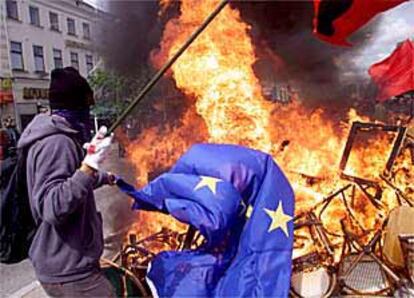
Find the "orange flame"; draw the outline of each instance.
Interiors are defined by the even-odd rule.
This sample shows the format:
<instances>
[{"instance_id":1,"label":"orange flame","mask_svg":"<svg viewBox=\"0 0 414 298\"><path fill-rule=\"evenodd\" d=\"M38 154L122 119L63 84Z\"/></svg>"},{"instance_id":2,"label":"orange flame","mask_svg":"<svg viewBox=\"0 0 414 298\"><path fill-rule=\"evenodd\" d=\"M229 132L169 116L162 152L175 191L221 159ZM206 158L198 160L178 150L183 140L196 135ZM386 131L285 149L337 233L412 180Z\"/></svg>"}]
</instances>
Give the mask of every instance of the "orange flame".
<instances>
[{"instance_id":1,"label":"orange flame","mask_svg":"<svg viewBox=\"0 0 414 298\"><path fill-rule=\"evenodd\" d=\"M262 97L259 83L253 72L252 66L256 60L252 44L247 32L250 28L240 20L239 11L226 7L207 29L197 39L172 67L173 75L178 88L188 95L196 98L196 110L206 120L209 136L209 141L214 142L242 144L269 152L271 148L270 136L267 129L269 120L268 108ZM218 1L206 1L201 5L194 5L194 1L183 1L181 5L181 16L167 24L160 53L155 56L155 60L160 59L171 58L188 37L215 7Z\"/></svg>"},{"instance_id":2,"label":"orange flame","mask_svg":"<svg viewBox=\"0 0 414 298\"><path fill-rule=\"evenodd\" d=\"M296 201L296 210L298 214L310 209L320 202L330 193L349 183L338 176L338 168L350 126L353 121L370 121L365 117L360 117L354 110L350 110L346 122L333 121L333 117L327 117L322 109L310 112L297 101L287 105L271 104L265 101L261 93L261 88L252 68L256 58L249 32L249 26L242 21L237 10L227 6L172 67L172 74L177 86L188 98L195 99L195 110L189 110L182 119L181 125L162 132L155 128L145 130L129 147L129 157L137 167L137 184L142 185L148 181L148 173L171 166L192 143L206 140L210 142L239 144L270 153L284 170L295 189ZM353 195L352 202L346 203L336 198L323 214L322 223L330 234L329 239L334 246L338 258L342 241L340 219L346 219L353 222L352 230L362 235L363 231L371 231L379 226L390 210L398 204L395 191L378 178L390 153L391 136L386 133L377 136L369 135L358 141L349 159L346 173L375 180L383 187L382 209L378 210L361 190L355 187L347 191L348 196ZM197 2L186 0L181 2L181 14L166 24L160 50L153 55L154 64L160 65L173 55L185 40L218 4L217 0ZM409 153L403 151L397 163L399 171L392 181L404 192L413 197L412 187L414 183ZM156 226L171 226L172 219L151 214L140 216L137 231L155 232L146 222L150 221ZM317 249L307 232L296 231L295 257ZM168 1L163 0L163 7L167 7Z\"/></svg>"}]
</instances>

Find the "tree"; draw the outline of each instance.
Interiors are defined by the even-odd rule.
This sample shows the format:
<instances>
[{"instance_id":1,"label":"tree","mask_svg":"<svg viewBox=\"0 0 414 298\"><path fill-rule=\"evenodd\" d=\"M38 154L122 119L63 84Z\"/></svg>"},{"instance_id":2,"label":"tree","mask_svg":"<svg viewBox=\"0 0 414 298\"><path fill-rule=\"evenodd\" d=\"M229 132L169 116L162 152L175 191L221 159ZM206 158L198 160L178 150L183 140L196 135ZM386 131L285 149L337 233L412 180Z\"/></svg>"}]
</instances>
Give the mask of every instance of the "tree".
<instances>
[{"instance_id":1,"label":"tree","mask_svg":"<svg viewBox=\"0 0 414 298\"><path fill-rule=\"evenodd\" d=\"M99 69L97 69L88 78L89 83L94 90L96 103L92 111L94 115L100 119L111 122L116 118L129 103L129 97L125 89L126 87L126 79L116 75L114 73Z\"/></svg>"}]
</instances>

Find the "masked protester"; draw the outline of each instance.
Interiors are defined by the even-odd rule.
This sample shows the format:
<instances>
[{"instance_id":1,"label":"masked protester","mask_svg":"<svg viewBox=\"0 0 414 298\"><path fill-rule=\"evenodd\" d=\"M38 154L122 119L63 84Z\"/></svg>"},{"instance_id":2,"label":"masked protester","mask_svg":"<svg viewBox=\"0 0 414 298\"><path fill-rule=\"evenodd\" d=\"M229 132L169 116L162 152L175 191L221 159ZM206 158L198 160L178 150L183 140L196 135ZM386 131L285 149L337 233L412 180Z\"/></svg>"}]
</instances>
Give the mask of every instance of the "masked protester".
<instances>
[{"instance_id":1,"label":"masked protester","mask_svg":"<svg viewBox=\"0 0 414 298\"><path fill-rule=\"evenodd\" d=\"M112 137L105 137L106 130L103 126L91 141L91 122L89 118L89 108L93 103L93 92L85 79L74 68L69 67L52 71L49 92L51 115L40 114L35 117L23 132L18 144L18 148L28 149L27 160L27 183L32 213L38 228L29 251L29 257L33 265L38 279L48 295L54 297L114 297L113 287L100 270L99 261L103 251L103 239L102 218L96 207L93 190L105 184L110 184L111 176L98 170L110 146Z\"/></svg>"}]
</instances>

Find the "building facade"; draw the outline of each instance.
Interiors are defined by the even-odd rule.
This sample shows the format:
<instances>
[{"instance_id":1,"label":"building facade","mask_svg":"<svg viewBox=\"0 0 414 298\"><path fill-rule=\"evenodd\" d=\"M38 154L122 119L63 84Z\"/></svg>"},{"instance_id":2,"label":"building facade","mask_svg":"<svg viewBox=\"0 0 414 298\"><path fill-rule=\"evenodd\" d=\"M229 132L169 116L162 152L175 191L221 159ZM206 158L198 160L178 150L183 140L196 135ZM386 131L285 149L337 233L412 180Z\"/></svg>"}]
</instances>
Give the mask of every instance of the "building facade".
<instances>
[{"instance_id":1,"label":"building facade","mask_svg":"<svg viewBox=\"0 0 414 298\"><path fill-rule=\"evenodd\" d=\"M0 105L2 118L12 114L19 129L24 128L36 114L47 107L48 89L51 71L55 68L70 66L76 67L83 76L87 76L97 63L98 59L96 43L97 32L99 28L98 23L103 13L83 1L69 0L1 0L0 50L0 76L2 85Z\"/></svg>"}]
</instances>

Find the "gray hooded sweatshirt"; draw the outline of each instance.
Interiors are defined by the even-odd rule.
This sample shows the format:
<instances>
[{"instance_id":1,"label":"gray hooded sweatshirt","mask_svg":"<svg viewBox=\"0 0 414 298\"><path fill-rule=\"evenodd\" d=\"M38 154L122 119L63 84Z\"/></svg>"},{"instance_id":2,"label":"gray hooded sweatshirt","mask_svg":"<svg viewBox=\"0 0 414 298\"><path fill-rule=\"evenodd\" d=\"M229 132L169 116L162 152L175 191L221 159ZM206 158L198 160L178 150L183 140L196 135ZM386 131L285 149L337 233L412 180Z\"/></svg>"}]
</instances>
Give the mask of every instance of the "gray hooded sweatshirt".
<instances>
[{"instance_id":1,"label":"gray hooded sweatshirt","mask_svg":"<svg viewBox=\"0 0 414 298\"><path fill-rule=\"evenodd\" d=\"M107 176L102 174L95 178L78 170L83 159L83 152L81 146L73 138L78 132L72 129L64 118L57 116L51 116L42 114L35 117L24 131L18 143L19 148L30 146L27 158L27 177L28 191L32 213L38 228L28 254L39 280L44 283L61 283L79 280L99 271L99 260L103 250L102 216L97 212L93 193L93 189L100 186L107 180Z\"/></svg>"}]
</instances>

